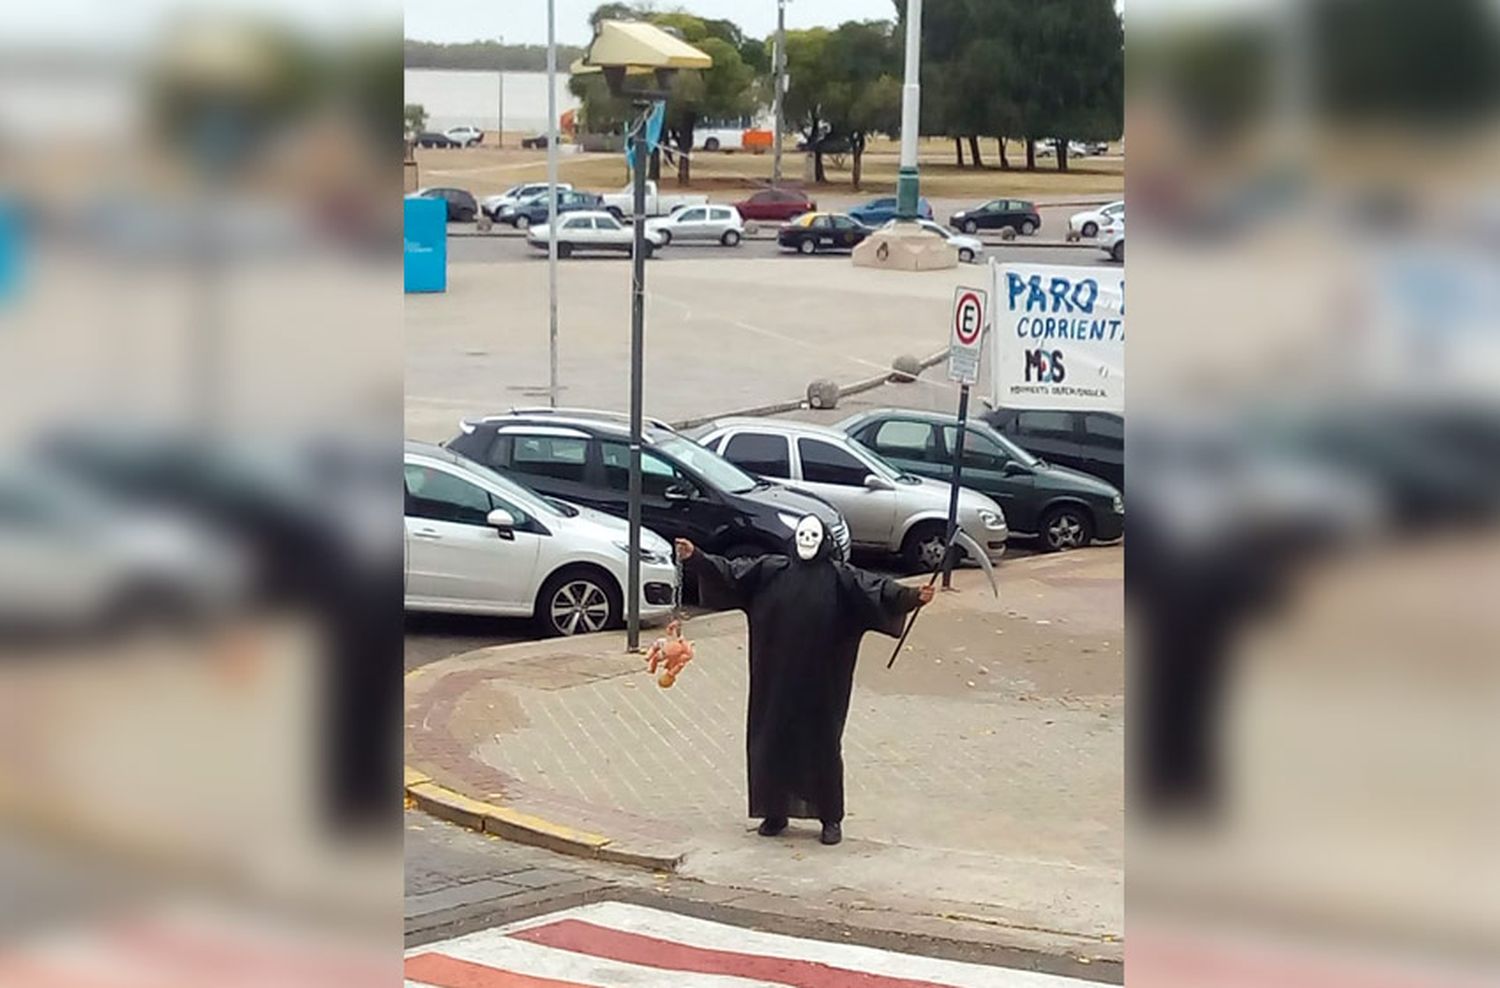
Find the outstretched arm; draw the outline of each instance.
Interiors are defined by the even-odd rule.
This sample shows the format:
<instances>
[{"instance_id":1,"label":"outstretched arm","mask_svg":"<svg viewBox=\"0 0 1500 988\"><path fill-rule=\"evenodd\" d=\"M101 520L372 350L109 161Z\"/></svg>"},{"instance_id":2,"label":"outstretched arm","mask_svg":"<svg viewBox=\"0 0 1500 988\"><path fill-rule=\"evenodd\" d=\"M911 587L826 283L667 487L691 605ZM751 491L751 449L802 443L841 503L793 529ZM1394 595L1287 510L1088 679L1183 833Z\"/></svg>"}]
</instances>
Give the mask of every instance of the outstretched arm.
<instances>
[{"instance_id":1,"label":"outstretched arm","mask_svg":"<svg viewBox=\"0 0 1500 988\"><path fill-rule=\"evenodd\" d=\"M904 615L930 602L934 596L931 583L918 587L907 586L895 580L876 575L847 564L839 564L843 596L850 611L865 630L874 630L893 636L901 634Z\"/></svg>"},{"instance_id":2,"label":"outstretched arm","mask_svg":"<svg viewBox=\"0 0 1500 988\"><path fill-rule=\"evenodd\" d=\"M684 571L691 574L698 580L701 601L707 606L728 609L745 609L753 598L759 584L762 558L730 560L700 551L690 540L678 539L674 543L677 557L682 563Z\"/></svg>"}]
</instances>

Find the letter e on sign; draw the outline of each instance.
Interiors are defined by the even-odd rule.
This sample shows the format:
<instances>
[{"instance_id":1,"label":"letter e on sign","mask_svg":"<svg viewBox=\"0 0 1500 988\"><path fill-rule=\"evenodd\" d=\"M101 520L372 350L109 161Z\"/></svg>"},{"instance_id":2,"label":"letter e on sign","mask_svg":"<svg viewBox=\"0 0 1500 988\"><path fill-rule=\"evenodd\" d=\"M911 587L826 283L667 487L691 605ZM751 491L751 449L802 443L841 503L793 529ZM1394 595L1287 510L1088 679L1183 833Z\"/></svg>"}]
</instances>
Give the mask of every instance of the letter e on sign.
<instances>
[{"instance_id":1,"label":"letter e on sign","mask_svg":"<svg viewBox=\"0 0 1500 988\"><path fill-rule=\"evenodd\" d=\"M956 290L951 324L948 374L950 381L971 386L977 381L982 335L987 321L987 291L959 286Z\"/></svg>"}]
</instances>

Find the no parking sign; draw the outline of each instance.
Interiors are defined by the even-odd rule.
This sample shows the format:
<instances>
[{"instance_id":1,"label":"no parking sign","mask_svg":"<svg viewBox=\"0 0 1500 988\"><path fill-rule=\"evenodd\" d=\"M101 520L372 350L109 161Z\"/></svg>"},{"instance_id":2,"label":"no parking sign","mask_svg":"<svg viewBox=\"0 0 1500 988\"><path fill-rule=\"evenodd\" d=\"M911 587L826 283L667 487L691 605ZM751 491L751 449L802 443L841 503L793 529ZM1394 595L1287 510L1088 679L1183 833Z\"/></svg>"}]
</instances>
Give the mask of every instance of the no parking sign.
<instances>
[{"instance_id":1,"label":"no parking sign","mask_svg":"<svg viewBox=\"0 0 1500 988\"><path fill-rule=\"evenodd\" d=\"M956 290L950 333L950 343L948 363L949 380L965 385L972 385L977 382L983 330L986 322L987 294L985 290L959 286Z\"/></svg>"}]
</instances>

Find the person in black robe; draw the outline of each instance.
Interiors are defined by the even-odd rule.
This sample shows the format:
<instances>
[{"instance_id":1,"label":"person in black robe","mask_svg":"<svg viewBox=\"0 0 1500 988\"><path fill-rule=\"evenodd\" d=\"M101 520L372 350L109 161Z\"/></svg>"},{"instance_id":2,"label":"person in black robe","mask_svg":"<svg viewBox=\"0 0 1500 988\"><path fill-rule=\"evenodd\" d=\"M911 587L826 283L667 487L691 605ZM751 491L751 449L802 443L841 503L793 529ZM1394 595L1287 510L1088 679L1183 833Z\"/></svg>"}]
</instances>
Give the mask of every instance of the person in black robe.
<instances>
[{"instance_id":1,"label":"person in black robe","mask_svg":"<svg viewBox=\"0 0 1500 988\"><path fill-rule=\"evenodd\" d=\"M932 586L915 589L833 559L831 544L818 517L809 515L798 521L791 554L729 560L699 551L688 540L676 540L676 550L686 572L697 579L703 604L746 611L749 628L749 689L747 747L750 816L763 819L758 831L766 837L782 833L791 817L821 820L823 844L839 844L845 807L841 745L860 642L867 630L894 636L901 634L904 615L932 600Z\"/></svg>"}]
</instances>

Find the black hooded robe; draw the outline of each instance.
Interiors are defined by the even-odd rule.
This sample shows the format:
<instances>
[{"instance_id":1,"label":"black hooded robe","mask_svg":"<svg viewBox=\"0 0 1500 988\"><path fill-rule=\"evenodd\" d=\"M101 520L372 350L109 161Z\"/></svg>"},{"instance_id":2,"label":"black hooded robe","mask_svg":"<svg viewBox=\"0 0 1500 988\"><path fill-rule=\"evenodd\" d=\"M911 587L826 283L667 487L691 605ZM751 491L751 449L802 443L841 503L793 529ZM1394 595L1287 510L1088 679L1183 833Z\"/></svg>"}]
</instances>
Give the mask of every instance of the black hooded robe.
<instances>
[{"instance_id":1,"label":"black hooded robe","mask_svg":"<svg viewBox=\"0 0 1500 988\"><path fill-rule=\"evenodd\" d=\"M830 558L830 540L825 538L817 556L809 561L778 555L732 561L695 550L683 567L697 579L704 604L746 611L749 629L749 697L747 727L749 810L751 817L786 817L841 822L844 814L842 740L860 641L868 630L898 637L903 627L903 616L919 605L919 591Z\"/></svg>"}]
</instances>

